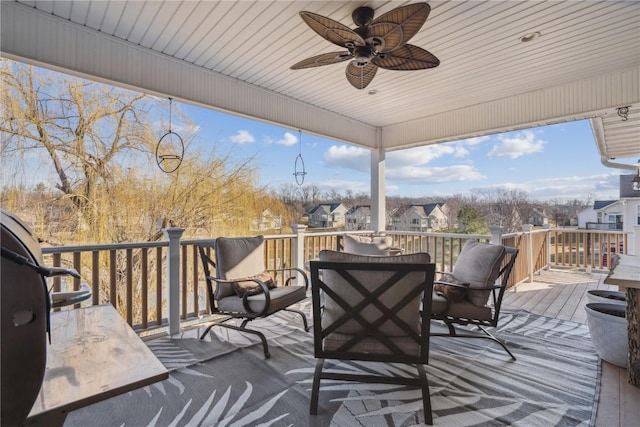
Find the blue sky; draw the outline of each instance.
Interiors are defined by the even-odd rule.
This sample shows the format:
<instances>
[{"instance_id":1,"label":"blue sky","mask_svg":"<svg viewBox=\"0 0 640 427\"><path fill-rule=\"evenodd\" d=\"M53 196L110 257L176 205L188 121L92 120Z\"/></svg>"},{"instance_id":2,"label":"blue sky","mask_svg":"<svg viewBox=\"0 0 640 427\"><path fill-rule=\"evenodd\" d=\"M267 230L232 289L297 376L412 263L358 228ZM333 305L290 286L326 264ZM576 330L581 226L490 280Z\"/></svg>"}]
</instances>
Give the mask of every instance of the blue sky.
<instances>
[{"instance_id":1,"label":"blue sky","mask_svg":"<svg viewBox=\"0 0 640 427\"><path fill-rule=\"evenodd\" d=\"M526 191L532 200L560 199L565 200L609 200L618 198L619 174L629 172L604 167L601 163L589 121L583 120L513 132L391 152L386 155L386 192L387 196L430 197L442 197L458 194L466 195L497 187L517 188ZM341 193L348 189L355 193L369 193L370 150L322 138L293 129L287 129L253 120L191 105L174 102L173 105L191 118L196 125L194 143L206 151L228 152L238 161L254 157L259 171L259 184L276 190L285 184L295 184L294 167L296 157L301 151L306 168L305 185L315 185L323 192L335 190ZM35 157L27 168L29 182L48 182L47 176L53 172L45 168L30 166L41 161ZM168 120L168 103L166 99L156 97L159 114ZM158 129L164 131L165 124L158 122ZM0 174L3 183L8 174ZM41 69L44 74L51 72Z\"/></svg>"},{"instance_id":2,"label":"blue sky","mask_svg":"<svg viewBox=\"0 0 640 427\"><path fill-rule=\"evenodd\" d=\"M516 188L526 191L532 200L564 199L571 200L617 199L620 170L603 167L601 163L589 122L584 120L410 149L387 153L386 170L387 196L440 197L456 194L469 194L496 187ZM296 157L301 150L307 173L304 184L316 185L321 191L337 190L342 193L348 188L355 193L369 193L370 150L314 136L248 119L188 105L181 105L181 110L193 119L197 127L196 143L205 147L216 145L217 149L229 150L237 160L255 155L260 171L260 184L277 189L283 184L295 184L294 165Z\"/></svg>"}]
</instances>

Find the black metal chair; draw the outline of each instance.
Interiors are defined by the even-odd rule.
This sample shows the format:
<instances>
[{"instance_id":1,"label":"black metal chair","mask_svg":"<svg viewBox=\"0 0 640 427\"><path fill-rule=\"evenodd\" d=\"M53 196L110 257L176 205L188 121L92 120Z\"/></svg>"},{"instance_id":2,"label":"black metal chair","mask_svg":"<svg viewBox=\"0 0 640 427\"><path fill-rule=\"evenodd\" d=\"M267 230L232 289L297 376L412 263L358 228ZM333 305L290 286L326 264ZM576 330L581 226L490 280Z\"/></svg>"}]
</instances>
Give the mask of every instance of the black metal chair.
<instances>
[{"instance_id":1,"label":"black metal chair","mask_svg":"<svg viewBox=\"0 0 640 427\"><path fill-rule=\"evenodd\" d=\"M421 388L425 420L428 424L432 424L432 416L428 381L424 366L428 363L429 347L430 311L419 307L430 307L435 267L427 253L395 256L364 256L332 251L320 251L320 261L311 261L312 294L314 322L314 353L317 360L311 394L310 413L317 414L321 379L343 380L416 386ZM325 359L348 360L414 364L417 370L417 377L405 377L329 372L323 370Z\"/></svg>"},{"instance_id":2,"label":"black metal chair","mask_svg":"<svg viewBox=\"0 0 640 427\"><path fill-rule=\"evenodd\" d=\"M431 336L445 336L457 338L481 338L490 339L496 342L508 353L512 360L517 360L504 342L489 332L485 327L494 327L498 325L503 296L518 253L518 249L504 246L478 242L474 240L469 240L465 244L454 265L452 273L444 275L435 281L434 292L432 299L431 318L445 323L448 329L448 333L431 332ZM460 332L455 326L475 325L481 333L470 332Z\"/></svg>"},{"instance_id":3,"label":"black metal chair","mask_svg":"<svg viewBox=\"0 0 640 427\"><path fill-rule=\"evenodd\" d=\"M286 310L299 314L302 318L305 332L309 330L305 313L288 307L305 299L308 286L308 277L302 269L292 268L266 269L264 257L264 236L254 237L218 238L213 241L198 244L206 280L211 313L227 316L210 324L200 337L202 340L214 326L220 326L256 335L262 342L265 358L270 357L267 341L263 333L246 327L247 323L255 319L269 316L281 310ZM225 323L232 319L242 319L241 325L237 326ZM293 285L298 273L304 281L304 285ZM285 285L278 285L278 275L281 275ZM216 262L211 259L210 254L213 249Z\"/></svg>"}]
</instances>

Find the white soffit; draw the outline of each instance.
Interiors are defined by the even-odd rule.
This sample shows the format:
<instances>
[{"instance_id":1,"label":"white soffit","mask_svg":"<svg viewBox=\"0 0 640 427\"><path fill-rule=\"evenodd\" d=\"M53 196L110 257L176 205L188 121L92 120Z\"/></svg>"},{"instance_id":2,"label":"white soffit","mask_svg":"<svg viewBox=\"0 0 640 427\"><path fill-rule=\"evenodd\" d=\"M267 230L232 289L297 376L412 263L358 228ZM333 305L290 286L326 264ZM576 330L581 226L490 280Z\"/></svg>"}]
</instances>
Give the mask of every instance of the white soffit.
<instances>
[{"instance_id":1,"label":"white soffit","mask_svg":"<svg viewBox=\"0 0 640 427\"><path fill-rule=\"evenodd\" d=\"M429 1L432 11L424 27L409 42L427 49L441 59L441 65L434 69L411 72L380 70L369 87L359 92L346 82L343 63L305 70L289 70L290 65L312 55L340 50L314 33L297 15L302 9L328 16L352 28L351 12L364 2L238 1L99 1L37 1L1 2L0 45L2 56L141 91L236 114L362 146L389 150L583 118L607 117L619 106L640 104L640 1L563 1L545 2L495 1ZM396 7L415 2L397 1L369 1L377 16ZM537 31L541 34L534 42L520 43L520 36ZM377 89L377 95L368 95L368 89Z\"/></svg>"}]
</instances>

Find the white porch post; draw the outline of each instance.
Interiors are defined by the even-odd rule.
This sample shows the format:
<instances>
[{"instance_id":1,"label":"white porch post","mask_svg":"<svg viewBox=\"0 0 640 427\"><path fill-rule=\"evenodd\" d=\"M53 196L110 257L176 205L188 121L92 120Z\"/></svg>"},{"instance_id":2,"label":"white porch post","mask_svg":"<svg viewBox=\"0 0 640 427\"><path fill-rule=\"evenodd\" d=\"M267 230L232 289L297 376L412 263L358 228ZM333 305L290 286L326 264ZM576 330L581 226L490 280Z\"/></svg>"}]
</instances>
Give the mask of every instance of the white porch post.
<instances>
[{"instance_id":1,"label":"white porch post","mask_svg":"<svg viewBox=\"0 0 640 427\"><path fill-rule=\"evenodd\" d=\"M379 128L376 134L376 146L379 148L371 150L371 227L373 232L384 232L386 228L386 214L385 191L385 163L386 153L381 147L381 131Z\"/></svg>"},{"instance_id":2,"label":"white porch post","mask_svg":"<svg viewBox=\"0 0 640 427\"><path fill-rule=\"evenodd\" d=\"M168 315L168 327L170 336L180 332L180 239L184 229L174 227L163 229L164 236L169 240L169 246L167 256L167 265Z\"/></svg>"},{"instance_id":3,"label":"white porch post","mask_svg":"<svg viewBox=\"0 0 640 427\"><path fill-rule=\"evenodd\" d=\"M304 262L304 241L305 231L308 227L306 225L298 224L292 224L291 227L294 234L296 234L296 238L294 239L292 251L292 259L293 267L303 269L305 269ZM298 275L296 278L296 284L301 286L305 284L302 281L302 277Z\"/></svg>"},{"instance_id":4,"label":"white porch post","mask_svg":"<svg viewBox=\"0 0 640 427\"><path fill-rule=\"evenodd\" d=\"M527 235L527 255L529 282L532 283L533 281L534 259L533 261L533 250L532 233L533 225L529 224L523 224L522 229Z\"/></svg>"}]
</instances>

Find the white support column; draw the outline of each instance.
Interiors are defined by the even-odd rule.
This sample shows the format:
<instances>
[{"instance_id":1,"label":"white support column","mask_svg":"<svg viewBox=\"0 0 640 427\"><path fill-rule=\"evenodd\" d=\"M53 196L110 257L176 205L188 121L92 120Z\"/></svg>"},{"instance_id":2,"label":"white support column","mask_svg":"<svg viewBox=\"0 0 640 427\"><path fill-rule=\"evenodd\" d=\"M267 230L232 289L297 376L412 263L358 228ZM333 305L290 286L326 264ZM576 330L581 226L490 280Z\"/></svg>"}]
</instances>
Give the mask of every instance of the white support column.
<instances>
[{"instance_id":1,"label":"white support column","mask_svg":"<svg viewBox=\"0 0 640 427\"><path fill-rule=\"evenodd\" d=\"M380 148L371 150L371 180L370 184L371 190L371 227L373 232L384 232L386 229L386 208L385 185L385 170L386 152L381 148L381 130L378 129L376 135L376 146Z\"/></svg>"},{"instance_id":2,"label":"white support column","mask_svg":"<svg viewBox=\"0 0 640 427\"><path fill-rule=\"evenodd\" d=\"M523 224L522 227L523 232L527 233L527 255L528 267L529 283L533 283L533 273L534 267L533 252L533 248L532 233L533 225L529 224Z\"/></svg>"},{"instance_id":3,"label":"white support column","mask_svg":"<svg viewBox=\"0 0 640 427\"><path fill-rule=\"evenodd\" d=\"M304 262L304 246L306 225L298 224L292 224L291 227L294 234L296 234L296 238L294 239L292 251L292 259L293 267L303 269L305 269ZM302 277L298 275L296 278L297 282L296 284L301 286L305 284L302 281Z\"/></svg>"},{"instance_id":4,"label":"white support column","mask_svg":"<svg viewBox=\"0 0 640 427\"><path fill-rule=\"evenodd\" d=\"M169 246L167 256L167 274L168 320L168 331L170 336L180 333L180 239L184 229L174 227L163 229L164 236L169 240Z\"/></svg>"}]
</instances>

